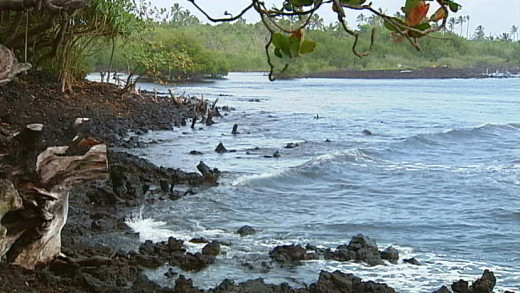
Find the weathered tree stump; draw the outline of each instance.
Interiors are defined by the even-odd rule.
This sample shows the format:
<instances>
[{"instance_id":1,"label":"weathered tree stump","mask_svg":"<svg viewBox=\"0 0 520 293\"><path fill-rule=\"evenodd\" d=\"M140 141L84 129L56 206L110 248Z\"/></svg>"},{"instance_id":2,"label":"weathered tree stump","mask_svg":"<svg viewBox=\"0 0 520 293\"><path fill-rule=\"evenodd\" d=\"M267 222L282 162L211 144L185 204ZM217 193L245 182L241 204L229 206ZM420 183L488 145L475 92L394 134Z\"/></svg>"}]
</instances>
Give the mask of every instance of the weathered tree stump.
<instances>
[{"instance_id":1,"label":"weathered tree stump","mask_svg":"<svg viewBox=\"0 0 520 293\"><path fill-rule=\"evenodd\" d=\"M41 134L44 125L38 124L30 124L11 139L8 153L0 154L0 230L0 258L5 261L31 269L40 263L47 263L53 260L60 254L61 242L61 231L66 222L69 204L69 191L76 186L83 184L87 181L106 178L108 174L107 153L106 145L100 144L94 140L89 140L83 152L72 155L67 154L68 147L50 147L39 154Z\"/></svg>"},{"instance_id":2,"label":"weathered tree stump","mask_svg":"<svg viewBox=\"0 0 520 293\"><path fill-rule=\"evenodd\" d=\"M217 185L217 181L220 175L220 171L216 168L212 169L206 165L203 161L200 161L198 165L197 164L197 168L204 178L204 182L207 184L212 185Z\"/></svg>"}]
</instances>

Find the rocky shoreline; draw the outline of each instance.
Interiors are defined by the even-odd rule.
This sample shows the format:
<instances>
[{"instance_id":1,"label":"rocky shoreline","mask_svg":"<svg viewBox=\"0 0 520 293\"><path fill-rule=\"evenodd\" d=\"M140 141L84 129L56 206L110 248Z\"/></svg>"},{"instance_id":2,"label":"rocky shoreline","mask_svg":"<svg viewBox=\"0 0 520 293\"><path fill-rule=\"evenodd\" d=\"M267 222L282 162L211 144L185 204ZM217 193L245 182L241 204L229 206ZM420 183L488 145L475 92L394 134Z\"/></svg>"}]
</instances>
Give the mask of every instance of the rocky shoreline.
<instances>
[{"instance_id":1,"label":"rocky shoreline","mask_svg":"<svg viewBox=\"0 0 520 293\"><path fill-rule=\"evenodd\" d=\"M519 76L520 72L520 67L494 66L489 67L458 68L442 67L433 68L429 67L414 69L405 68L393 70L344 70L330 71L318 73L310 73L303 76L305 78L331 78L354 79L450 79L485 78L503 78Z\"/></svg>"},{"instance_id":2,"label":"rocky shoreline","mask_svg":"<svg viewBox=\"0 0 520 293\"><path fill-rule=\"evenodd\" d=\"M341 272L321 272L318 281L305 288L291 288L288 284L275 285L265 284L261 278L236 285L232 280L225 280L219 286L205 291L194 287L192 281L182 276L182 271L198 271L215 262L215 258L220 252L220 246L226 244L204 239L192 239L191 241L206 244L200 252L192 253L186 251L183 241L171 237L166 241L155 243L147 241L136 250L125 250L120 247L97 243L93 239L115 233L131 238L136 236L125 223L127 208L134 208L146 203L177 200L195 193L202 188L210 188L217 184L218 171L202 164L197 166L198 172L184 172L178 169L158 167L145 160L123 152L109 150L108 156L111 179L91 183L76 190L70 196L70 206L67 223L62 232L62 252L69 258L59 258L51 264L32 271L0 263L0 292L228 292L298 292L302 293L335 292L396 292L385 284L363 281L354 275ZM0 145L6 138L4 133L16 131L28 123L44 123L43 139L45 146L66 145L76 134L71 132L71 122L80 117L88 118L88 132L112 147L140 147L138 136L130 136L129 132L137 134L153 130L167 130L173 127L189 127L192 121L203 123L205 127L213 123L211 115L205 110L209 107L204 100L188 99L158 98L152 95L123 93L116 87L108 84L88 83L74 89L73 93L60 93L59 86L42 73L34 72L0 88L0 104L4 105L0 113ZM297 245L276 247L269 253L272 263L297 265L307 260L320 259L363 262L370 266L384 265L384 260L395 264L399 258L397 251L390 247L380 251L374 241L362 234L352 238L351 242L333 249L319 249L310 245L304 247ZM482 277L469 286L468 282L461 280L451 285L453 292L492 292L496 281L492 272L485 271ZM158 269L166 264L177 268L165 271L165 278L171 279L171 286L164 288L146 278L143 272L148 269ZM236 232L244 236L255 233L251 227L243 227ZM213 105L210 109L216 118L223 109ZM435 292L450 292L446 286ZM418 260L408 260L414 264L419 264Z\"/></svg>"}]
</instances>

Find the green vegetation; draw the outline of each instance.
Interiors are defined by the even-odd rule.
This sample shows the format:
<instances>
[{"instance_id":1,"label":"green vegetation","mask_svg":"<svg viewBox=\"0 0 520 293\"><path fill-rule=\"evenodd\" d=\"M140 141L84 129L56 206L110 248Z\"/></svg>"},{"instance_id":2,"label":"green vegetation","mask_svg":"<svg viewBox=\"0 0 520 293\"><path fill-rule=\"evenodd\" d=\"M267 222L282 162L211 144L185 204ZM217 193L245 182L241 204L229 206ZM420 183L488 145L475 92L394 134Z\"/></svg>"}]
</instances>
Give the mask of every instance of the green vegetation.
<instances>
[{"instance_id":1,"label":"green vegetation","mask_svg":"<svg viewBox=\"0 0 520 293\"><path fill-rule=\"evenodd\" d=\"M443 66L458 67L490 66L516 64L520 61L518 27L513 26L510 31L497 36L486 36L484 27L478 26L472 37L469 31L470 16L449 16L460 9L460 5L450 0L427 1L423 0L404 0L402 11L390 16L374 8L364 0L287 0L278 8L266 8L262 1L252 0L242 13L219 20L211 24L204 24L187 10L176 4L169 10L149 7L144 0L50 0L46 1L28 0L4 0L0 6L0 43L13 50L19 60L54 73L63 83L63 89L69 88L75 81L80 80L90 71L124 71L145 75L156 80L167 82L224 76L229 71L270 71L269 79L273 79L287 68L290 75L341 69L388 69ZM330 6L338 18L338 23L326 25L317 12ZM264 21L249 25L240 17L246 10L255 10ZM349 10L368 12L370 16L359 15L356 24L347 25L344 14ZM57 2L61 8L56 10Z\"/></svg>"},{"instance_id":2,"label":"green vegetation","mask_svg":"<svg viewBox=\"0 0 520 293\"><path fill-rule=\"evenodd\" d=\"M468 67L510 65L520 63L520 43L498 38L476 38L479 31L475 31L475 38L469 40L450 32L434 33L432 38L422 38L420 51L403 42L399 43L391 37L390 32L381 25L364 21L358 28L360 33L360 49L367 49L370 45L371 28L376 25L374 48L369 56L360 59L352 53L353 39L335 25L312 25L318 28L306 32L308 38L316 41L317 45L313 53L304 55L292 61L289 73L296 74L343 69L390 69L447 66L455 68ZM157 24L149 35L149 41L162 44L167 48L197 48L198 55L188 54L192 60L199 60L198 73L206 73L218 75L225 74L226 70L235 71L268 71L264 47L269 38L269 34L261 23L247 24L242 20L231 24L225 23L215 25L201 24L185 27L176 27L166 24ZM99 51L91 60L96 70L107 69L110 49ZM120 70L127 70L127 62L123 54L124 50L118 49L115 54L114 65ZM222 70L215 74L215 67ZM208 59L216 62L208 63ZM283 66L282 61L277 66Z\"/></svg>"}]
</instances>

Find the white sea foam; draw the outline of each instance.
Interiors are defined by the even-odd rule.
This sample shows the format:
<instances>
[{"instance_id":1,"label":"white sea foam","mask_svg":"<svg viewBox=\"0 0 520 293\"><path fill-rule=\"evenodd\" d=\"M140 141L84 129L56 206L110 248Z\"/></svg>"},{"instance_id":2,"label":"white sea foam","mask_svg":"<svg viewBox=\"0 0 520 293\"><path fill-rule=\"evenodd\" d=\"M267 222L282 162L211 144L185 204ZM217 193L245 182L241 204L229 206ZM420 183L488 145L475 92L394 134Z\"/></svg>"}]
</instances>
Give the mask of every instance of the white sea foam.
<instances>
[{"instance_id":1,"label":"white sea foam","mask_svg":"<svg viewBox=\"0 0 520 293\"><path fill-rule=\"evenodd\" d=\"M138 233L141 241L149 240L156 241L161 241L168 238L174 234L171 230L164 228L166 222L156 220L150 217L143 217L143 208L141 208L138 214L133 215L125 219L125 224L129 226L134 232Z\"/></svg>"},{"instance_id":2,"label":"white sea foam","mask_svg":"<svg viewBox=\"0 0 520 293\"><path fill-rule=\"evenodd\" d=\"M274 178L279 176L283 174L288 170L286 169L283 169L272 172L267 172L259 174L245 175L241 176L234 180L231 184L233 186L246 186L253 181L257 180Z\"/></svg>"}]
</instances>

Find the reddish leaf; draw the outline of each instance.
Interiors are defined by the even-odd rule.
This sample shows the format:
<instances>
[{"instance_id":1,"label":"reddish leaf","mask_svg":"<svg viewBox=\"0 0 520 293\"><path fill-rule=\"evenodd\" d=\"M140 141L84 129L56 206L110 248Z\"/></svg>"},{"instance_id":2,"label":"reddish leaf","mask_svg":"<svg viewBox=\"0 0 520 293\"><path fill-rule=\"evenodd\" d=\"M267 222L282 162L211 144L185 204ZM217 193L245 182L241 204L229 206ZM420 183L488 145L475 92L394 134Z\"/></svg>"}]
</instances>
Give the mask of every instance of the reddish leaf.
<instances>
[{"instance_id":1,"label":"reddish leaf","mask_svg":"<svg viewBox=\"0 0 520 293\"><path fill-rule=\"evenodd\" d=\"M407 2L406 13L406 24L409 26L414 27L417 25L421 24L426 17L426 15L429 9L429 4L426 4L425 0L420 0L418 1L408 1L410 2L409 6Z\"/></svg>"},{"instance_id":2,"label":"reddish leaf","mask_svg":"<svg viewBox=\"0 0 520 293\"><path fill-rule=\"evenodd\" d=\"M446 10L442 7L441 7L430 17L430 21L434 21L435 22L443 19L447 17Z\"/></svg>"}]
</instances>

